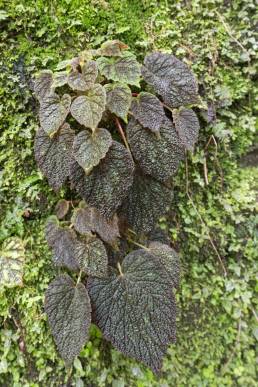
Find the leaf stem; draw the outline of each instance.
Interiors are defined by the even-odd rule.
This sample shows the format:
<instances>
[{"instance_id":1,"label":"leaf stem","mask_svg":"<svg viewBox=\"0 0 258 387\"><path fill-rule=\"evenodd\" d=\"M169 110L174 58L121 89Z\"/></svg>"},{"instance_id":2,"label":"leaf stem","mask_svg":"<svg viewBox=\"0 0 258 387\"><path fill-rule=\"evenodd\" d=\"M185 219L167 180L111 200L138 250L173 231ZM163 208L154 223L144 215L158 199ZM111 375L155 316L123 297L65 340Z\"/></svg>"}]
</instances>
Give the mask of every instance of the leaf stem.
<instances>
[{"instance_id":1,"label":"leaf stem","mask_svg":"<svg viewBox=\"0 0 258 387\"><path fill-rule=\"evenodd\" d=\"M82 271L83 270L80 270L76 284L77 285L78 285L81 279Z\"/></svg>"},{"instance_id":2,"label":"leaf stem","mask_svg":"<svg viewBox=\"0 0 258 387\"><path fill-rule=\"evenodd\" d=\"M133 244L143 249L148 250L150 249L145 246L135 241L130 238L127 238L128 241Z\"/></svg>"},{"instance_id":3,"label":"leaf stem","mask_svg":"<svg viewBox=\"0 0 258 387\"><path fill-rule=\"evenodd\" d=\"M125 145L131 156L132 157L131 151L128 143L124 132L119 120L116 116L115 118L115 122L118 130L123 140Z\"/></svg>"},{"instance_id":4,"label":"leaf stem","mask_svg":"<svg viewBox=\"0 0 258 387\"><path fill-rule=\"evenodd\" d=\"M119 262L118 261L117 265L120 276L124 276L124 274L123 274L121 266Z\"/></svg>"}]
</instances>

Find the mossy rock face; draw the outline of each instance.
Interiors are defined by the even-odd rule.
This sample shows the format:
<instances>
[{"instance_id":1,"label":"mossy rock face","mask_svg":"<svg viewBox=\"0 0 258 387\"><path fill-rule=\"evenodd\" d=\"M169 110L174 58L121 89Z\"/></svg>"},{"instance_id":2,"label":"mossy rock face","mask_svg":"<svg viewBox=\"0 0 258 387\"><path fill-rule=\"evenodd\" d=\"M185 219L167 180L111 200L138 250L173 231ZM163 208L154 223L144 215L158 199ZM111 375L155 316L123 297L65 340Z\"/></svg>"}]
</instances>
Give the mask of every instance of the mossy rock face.
<instances>
[{"instance_id":1,"label":"mossy rock face","mask_svg":"<svg viewBox=\"0 0 258 387\"><path fill-rule=\"evenodd\" d=\"M235 1L234 6L222 1L201 2L185 4L162 1L87 1L56 1L54 7L41 0L11 0L0 11L1 30L0 91L0 244L10 237L21 238L25 243L25 257L23 271L23 287L0 290L0 384L15 386L59 386L65 383L66 375L64 364L59 360L43 311L43 295L55 272L51 266L51 255L43 235L46 220L61 196L66 197L67 192L56 195L43 178L36 166L33 153L33 139L38 126L37 115L38 106L33 96L32 75L43 68L54 68L60 60L71 58L83 49L97 46L107 39L119 39L127 43L141 61L146 53L156 50L170 52L190 64L199 81L199 90L209 109L200 111L201 125L199 138L194 155L188 154L187 169L183 162L174 183L174 206L169 217L161 220L161 227L169 232L172 243L181 254L183 275L177 295L178 311L178 325L177 343L170 348L160 379L155 378L150 371L112 349L102 338L97 328L91 327L91 339L75 362L71 378L74 386L194 386L198 385L227 386L256 386L254 345L257 335L253 313L256 307L254 294L255 264L257 245L255 206L258 173L256 165L251 168L243 160L244 170L238 166L238 161L248 150L254 141L255 126L254 99L257 89L253 79L255 71L254 22L255 0ZM210 236L229 274L224 278L218 258L210 243ZM188 192L186 196L186 175Z\"/></svg>"}]
</instances>

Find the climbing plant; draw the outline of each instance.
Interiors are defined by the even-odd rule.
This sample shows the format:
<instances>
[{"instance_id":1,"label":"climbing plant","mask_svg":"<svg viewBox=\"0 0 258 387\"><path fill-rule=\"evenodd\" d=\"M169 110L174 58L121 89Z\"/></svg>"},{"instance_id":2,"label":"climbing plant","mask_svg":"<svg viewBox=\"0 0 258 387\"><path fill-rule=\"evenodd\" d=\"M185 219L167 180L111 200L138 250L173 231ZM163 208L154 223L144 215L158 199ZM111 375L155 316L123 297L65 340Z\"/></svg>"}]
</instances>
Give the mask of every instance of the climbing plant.
<instances>
[{"instance_id":1,"label":"climbing plant","mask_svg":"<svg viewBox=\"0 0 258 387\"><path fill-rule=\"evenodd\" d=\"M95 323L101 330L105 338L124 354L143 362L157 374L161 368L163 358L169 344L176 339L176 308L174 289L178 287L180 272L179 258L177 252L155 234L155 228L160 217L166 213L173 196L171 177L175 175L186 150L193 150L198 137L199 123L197 116L192 108L200 103L196 79L186 64L169 53L155 52L146 55L142 67L125 43L116 40L104 42L99 49L82 51L77 57L59 62L55 71L45 70L36 75L34 86L35 94L39 102L39 115L40 125L35 138L35 157L39 167L48 180L49 185L57 192L69 181L73 200L61 199L57 204L55 214L49 217L46 226L46 239L53 252L53 265L66 270L51 282L46 292L45 309L59 353L69 367L87 341L91 322ZM72 272L78 273L75 282Z\"/></svg>"}]
</instances>

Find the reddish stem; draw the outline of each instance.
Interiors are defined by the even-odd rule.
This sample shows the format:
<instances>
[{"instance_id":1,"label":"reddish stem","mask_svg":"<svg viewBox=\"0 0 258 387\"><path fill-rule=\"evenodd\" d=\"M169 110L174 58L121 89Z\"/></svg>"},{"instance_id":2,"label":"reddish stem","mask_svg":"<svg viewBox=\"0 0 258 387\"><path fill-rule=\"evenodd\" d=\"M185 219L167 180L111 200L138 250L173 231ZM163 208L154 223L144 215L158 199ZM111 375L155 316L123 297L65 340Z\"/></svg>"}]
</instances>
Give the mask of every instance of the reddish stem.
<instances>
[{"instance_id":1,"label":"reddish stem","mask_svg":"<svg viewBox=\"0 0 258 387\"><path fill-rule=\"evenodd\" d=\"M126 138L125 134L118 118L116 116L115 118L115 122L118 130L123 140L126 147L130 154L131 154L130 148Z\"/></svg>"},{"instance_id":2,"label":"reddish stem","mask_svg":"<svg viewBox=\"0 0 258 387\"><path fill-rule=\"evenodd\" d=\"M132 93L133 98L134 97L136 97L140 94L138 93Z\"/></svg>"}]
</instances>

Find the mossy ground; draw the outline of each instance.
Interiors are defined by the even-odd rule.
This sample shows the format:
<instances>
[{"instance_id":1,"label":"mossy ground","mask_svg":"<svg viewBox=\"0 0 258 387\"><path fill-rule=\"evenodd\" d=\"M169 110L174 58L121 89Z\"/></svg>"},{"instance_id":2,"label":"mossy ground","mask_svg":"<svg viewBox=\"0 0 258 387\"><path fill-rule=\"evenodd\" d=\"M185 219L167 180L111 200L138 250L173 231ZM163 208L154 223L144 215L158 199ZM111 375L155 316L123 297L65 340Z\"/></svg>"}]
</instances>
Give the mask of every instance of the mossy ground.
<instances>
[{"instance_id":1,"label":"mossy ground","mask_svg":"<svg viewBox=\"0 0 258 387\"><path fill-rule=\"evenodd\" d=\"M175 198L169 218L162 220L161 225L169 231L172 242L181 253L183 269L181 287L177 293L178 307L178 341L169 349L160 378L156 378L149 370L118 353L102 340L99 331L93 327L90 341L74 364L71 385L78 386L257 386L255 345L258 338L255 291L257 252L257 166L240 168L240 160L255 140L255 59L255 50L257 46L255 1L194 0L190 1L123 0L99 1L56 0L50 2L41 0L0 0L0 148L0 242L10 236L17 235L26 242L26 261L23 288L2 291L0 301L0 386L60 386L64 384L66 373L63 363L58 357L43 312L44 291L54 275L50 255L43 234L45 220L59 198L51 190L35 165L33 154L33 139L37 125L37 108L30 89L30 76L40 69L53 67L59 60L67 58L90 46L94 46L109 38L118 38L127 43L141 60L147 51L162 49L186 59L198 77L203 100L209 103L210 111L216 106L216 118L208 125L203 118L199 143L193 156L189 154L175 181ZM225 277L220 258L227 272Z\"/></svg>"}]
</instances>

